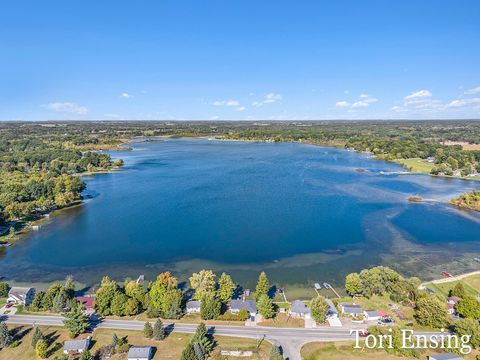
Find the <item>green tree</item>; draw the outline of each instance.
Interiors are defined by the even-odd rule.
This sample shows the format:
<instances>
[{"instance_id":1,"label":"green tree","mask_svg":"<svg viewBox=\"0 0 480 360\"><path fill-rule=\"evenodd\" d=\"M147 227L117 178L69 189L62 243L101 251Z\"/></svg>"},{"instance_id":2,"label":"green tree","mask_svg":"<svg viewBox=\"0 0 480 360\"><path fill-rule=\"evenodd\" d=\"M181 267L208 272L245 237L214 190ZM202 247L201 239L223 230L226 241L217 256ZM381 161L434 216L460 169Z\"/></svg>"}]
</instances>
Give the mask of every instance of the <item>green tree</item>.
<instances>
[{"instance_id":1,"label":"green tree","mask_svg":"<svg viewBox=\"0 0 480 360\"><path fill-rule=\"evenodd\" d=\"M52 306L51 310L55 312L62 312L64 311L67 304L67 296L65 292L66 291L58 291L53 300Z\"/></svg>"},{"instance_id":2,"label":"green tree","mask_svg":"<svg viewBox=\"0 0 480 360\"><path fill-rule=\"evenodd\" d=\"M88 327L88 316L84 314L83 310L83 306L81 303L77 302L75 306L71 310L65 314L65 318L63 322L65 326L69 331L71 337L73 338L86 331Z\"/></svg>"},{"instance_id":3,"label":"green tree","mask_svg":"<svg viewBox=\"0 0 480 360\"><path fill-rule=\"evenodd\" d=\"M5 282L0 282L0 297L8 297L8 295L10 288L9 284Z\"/></svg>"},{"instance_id":4,"label":"green tree","mask_svg":"<svg viewBox=\"0 0 480 360\"><path fill-rule=\"evenodd\" d=\"M469 295L465 295L459 302L455 307L456 312L462 316L462 317L476 319L480 319L480 304L475 297Z\"/></svg>"},{"instance_id":5,"label":"green tree","mask_svg":"<svg viewBox=\"0 0 480 360\"><path fill-rule=\"evenodd\" d=\"M228 303L231 299L236 288L236 286L231 277L231 276L223 272L220 277L218 283L219 287L217 293L219 300L224 303Z\"/></svg>"},{"instance_id":6,"label":"green tree","mask_svg":"<svg viewBox=\"0 0 480 360\"><path fill-rule=\"evenodd\" d=\"M36 292L34 297L30 306L30 309L33 311L39 311L43 309L43 299L45 295L45 292L41 291L37 291L39 292Z\"/></svg>"},{"instance_id":7,"label":"green tree","mask_svg":"<svg viewBox=\"0 0 480 360\"><path fill-rule=\"evenodd\" d=\"M103 316L111 315L111 304L113 299L117 293L118 289L118 286L116 282L112 280L106 275L102 280L100 288L97 291L95 296L94 307L97 313Z\"/></svg>"},{"instance_id":8,"label":"green tree","mask_svg":"<svg viewBox=\"0 0 480 360\"><path fill-rule=\"evenodd\" d=\"M200 300L206 292L213 292L215 288L215 281L216 275L210 270L202 270L197 273L193 273L189 279L191 286L195 291L195 296L194 294L195 299Z\"/></svg>"},{"instance_id":9,"label":"green tree","mask_svg":"<svg viewBox=\"0 0 480 360\"><path fill-rule=\"evenodd\" d=\"M63 292L64 292L64 289L62 284L54 283L56 284L51 285L45 294L45 295L42 300L42 309L47 310L52 310L54 304L54 300L58 293Z\"/></svg>"},{"instance_id":10,"label":"green tree","mask_svg":"<svg viewBox=\"0 0 480 360\"><path fill-rule=\"evenodd\" d=\"M144 306L145 298L145 292L143 286L144 285L138 284L136 281L132 280L130 281L126 281L124 287L125 293L128 297L136 300L140 305L142 307Z\"/></svg>"},{"instance_id":11,"label":"green tree","mask_svg":"<svg viewBox=\"0 0 480 360\"><path fill-rule=\"evenodd\" d=\"M458 320L455 324L455 331L460 337L466 335L471 336L470 345L474 348L480 348L480 324L477 320L471 319L462 319Z\"/></svg>"},{"instance_id":12,"label":"green tree","mask_svg":"<svg viewBox=\"0 0 480 360\"><path fill-rule=\"evenodd\" d=\"M161 316L165 318L176 319L180 318L183 312L182 309L183 294L180 290L173 287L169 287L163 283L158 277L157 279L152 285L148 294L149 304L152 310L157 310Z\"/></svg>"},{"instance_id":13,"label":"green tree","mask_svg":"<svg viewBox=\"0 0 480 360\"><path fill-rule=\"evenodd\" d=\"M152 338L153 334L153 329L151 324L149 323L151 322L145 322L144 326L144 330L143 330L145 337L150 338Z\"/></svg>"},{"instance_id":14,"label":"green tree","mask_svg":"<svg viewBox=\"0 0 480 360\"><path fill-rule=\"evenodd\" d=\"M270 289L270 284L268 279L266 273L262 271L259 276L259 278L256 286L255 297L257 301L264 295L268 297Z\"/></svg>"},{"instance_id":15,"label":"green tree","mask_svg":"<svg viewBox=\"0 0 480 360\"><path fill-rule=\"evenodd\" d=\"M345 287L348 294L352 296L361 293L362 287L361 281L360 277L358 273L351 273L346 276L345 283Z\"/></svg>"},{"instance_id":16,"label":"green tree","mask_svg":"<svg viewBox=\"0 0 480 360\"><path fill-rule=\"evenodd\" d=\"M181 354L181 360L198 360L196 355L195 352L192 342L188 342Z\"/></svg>"},{"instance_id":17,"label":"green tree","mask_svg":"<svg viewBox=\"0 0 480 360\"><path fill-rule=\"evenodd\" d=\"M124 315L129 316L137 315L141 310L141 305L137 299L133 298L129 298L125 304Z\"/></svg>"},{"instance_id":18,"label":"green tree","mask_svg":"<svg viewBox=\"0 0 480 360\"><path fill-rule=\"evenodd\" d=\"M35 348L36 355L41 358L44 359L48 357L48 345L46 341L42 338L37 341Z\"/></svg>"},{"instance_id":19,"label":"green tree","mask_svg":"<svg viewBox=\"0 0 480 360\"><path fill-rule=\"evenodd\" d=\"M312 299L310 304L311 314L313 319L318 323L324 323L329 309L329 306L324 296L319 296L317 297Z\"/></svg>"},{"instance_id":20,"label":"green tree","mask_svg":"<svg viewBox=\"0 0 480 360\"><path fill-rule=\"evenodd\" d=\"M283 356L282 355L279 347L275 345L272 345L269 356L269 360L283 360Z\"/></svg>"},{"instance_id":21,"label":"green tree","mask_svg":"<svg viewBox=\"0 0 480 360\"><path fill-rule=\"evenodd\" d=\"M269 319L273 317L275 313L274 308L273 302L272 301L268 296L264 294L259 299L257 305L258 311L265 319Z\"/></svg>"},{"instance_id":22,"label":"green tree","mask_svg":"<svg viewBox=\"0 0 480 360\"><path fill-rule=\"evenodd\" d=\"M113 349L117 349L115 348L117 347L119 343L119 339L116 333L115 332L112 336L111 345L113 348Z\"/></svg>"},{"instance_id":23,"label":"green tree","mask_svg":"<svg viewBox=\"0 0 480 360\"><path fill-rule=\"evenodd\" d=\"M153 333L153 338L156 340L163 340L166 336L166 332L162 322L160 319L157 319L155 323L154 322Z\"/></svg>"},{"instance_id":24,"label":"green tree","mask_svg":"<svg viewBox=\"0 0 480 360\"><path fill-rule=\"evenodd\" d=\"M80 360L94 360L94 356L90 353L89 349L87 349L83 352L82 353L79 359Z\"/></svg>"},{"instance_id":25,"label":"green tree","mask_svg":"<svg viewBox=\"0 0 480 360\"><path fill-rule=\"evenodd\" d=\"M446 304L439 299L435 296L429 296L421 298L417 301L415 309L415 317L420 325L429 326L435 328L441 328L445 327L448 323L448 314Z\"/></svg>"},{"instance_id":26,"label":"green tree","mask_svg":"<svg viewBox=\"0 0 480 360\"><path fill-rule=\"evenodd\" d=\"M14 340L12 335L11 333L4 322L1 322L0 325L0 348L4 348L9 346L13 341Z\"/></svg>"},{"instance_id":27,"label":"green tree","mask_svg":"<svg viewBox=\"0 0 480 360\"><path fill-rule=\"evenodd\" d=\"M464 286L461 282L458 282L449 292L449 296L453 296L461 298L463 298L466 296L466 292Z\"/></svg>"},{"instance_id":28,"label":"green tree","mask_svg":"<svg viewBox=\"0 0 480 360\"><path fill-rule=\"evenodd\" d=\"M75 289L76 287L72 277L70 276L68 276L65 281L64 286L64 288L67 299L73 299L75 296Z\"/></svg>"},{"instance_id":29,"label":"green tree","mask_svg":"<svg viewBox=\"0 0 480 360\"><path fill-rule=\"evenodd\" d=\"M43 338L43 335L40 329L36 326L35 325L34 331L32 337L31 344L32 348L36 349L35 348L35 347L38 341Z\"/></svg>"},{"instance_id":30,"label":"green tree","mask_svg":"<svg viewBox=\"0 0 480 360\"><path fill-rule=\"evenodd\" d=\"M216 297L215 292L208 292L203 295L200 304L200 312L202 320L209 320L216 319L220 315L221 309L221 303Z\"/></svg>"},{"instance_id":31,"label":"green tree","mask_svg":"<svg viewBox=\"0 0 480 360\"><path fill-rule=\"evenodd\" d=\"M125 313L125 309L128 298L125 294L120 292L116 292L116 293L112 299L110 308L110 312L114 315L119 316L123 316Z\"/></svg>"},{"instance_id":32,"label":"green tree","mask_svg":"<svg viewBox=\"0 0 480 360\"><path fill-rule=\"evenodd\" d=\"M198 343L202 349L204 355L207 356L210 354L213 349L214 344L209 335L208 336L208 331L205 324L204 323L200 323L197 327L196 331L194 335L191 340L192 345L193 344Z\"/></svg>"}]
</instances>

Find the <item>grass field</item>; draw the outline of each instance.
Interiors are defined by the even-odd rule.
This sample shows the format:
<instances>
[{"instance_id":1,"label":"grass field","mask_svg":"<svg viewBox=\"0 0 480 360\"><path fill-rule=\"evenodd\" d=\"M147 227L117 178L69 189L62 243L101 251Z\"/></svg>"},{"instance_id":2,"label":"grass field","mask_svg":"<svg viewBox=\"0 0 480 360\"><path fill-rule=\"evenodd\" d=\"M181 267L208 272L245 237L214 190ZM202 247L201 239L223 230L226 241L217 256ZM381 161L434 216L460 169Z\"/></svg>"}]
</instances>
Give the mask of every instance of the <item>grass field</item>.
<instances>
[{"instance_id":1,"label":"grass field","mask_svg":"<svg viewBox=\"0 0 480 360\"><path fill-rule=\"evenodd\" d=\"M468 294L475 296L480 296L480 274L476 274L478 275L473 275L460 280L449 282L437 284L431 283L427 283L424 285L433 289L437 292L444 295L444 296L448 296L449 291L459 282L463 284L464 287Z\"/></svg>"},{"instance_id":2,"label":"grass field","mask_svg":"<svg viewBox=\"0 0 480 360\"><path fill-rule=\"evenodd\" d=\"M303 360L319 360L323 359L336 360L387 360L410 359L416 359L412 357L400 357L388 354L383 351L379 351L364 349L353 349L354 343L350 342L324 343L315 342L304 345L301 352ZM463 357L466 360L474 360L478 351ZM428 352L424 355L430 354L435 352ZM421 359L426 359L426 356L422 356Z\"/></svg>"},{"instance_id":3,"label":"grass field","mask_svg":"<svg viewBox=\"0 0 480 360\"><path fill-rule=\"evenodd\" d=\"M395 162L399 163L410 169L411 172L416 173L430 174L431 169L434 167L434 164L419 158L413 158L409 159L396 159Z\"/></svg>"},{"instance_id":4,"label":"grass field","mask_svg":"<svg viewBox=\"0 0 480 360\"><path fill-rule=\"evenodd\" d=\"M143 346L154 346L156 349L153 359L179 359L183 349L192 336L191 334L172 333L165 339L161 341L157 341L145 338L142 332L138 331L134 331L103 329L97 329L93 334L91 352L93 353L101 347L110 344L113 334L116 333L118 337L127 337L129 344ZM220 350L250 350L254 352L254 356L245 358L251 360L267 360L271 345L267 341L262 342L258 350L256 340L230 337L215 336L216 346L214 351L210 358L213 359L230 359L227 357L220 357ZM14 326L12 327L20 340L20 344L15 348L7 348L0 350L0 360L29 360L38 359L33 348L31 346L32 328L29 326ZM56 327L40 327L41 331L46 337L49 344L49 359L62 354L64 341L69 340L67 332L64 328ZM116 360L121 359L120 355L116 355L110 359ZM83 334L78 338L84 338L88 335Z\"/></svg>"}]
</instances>

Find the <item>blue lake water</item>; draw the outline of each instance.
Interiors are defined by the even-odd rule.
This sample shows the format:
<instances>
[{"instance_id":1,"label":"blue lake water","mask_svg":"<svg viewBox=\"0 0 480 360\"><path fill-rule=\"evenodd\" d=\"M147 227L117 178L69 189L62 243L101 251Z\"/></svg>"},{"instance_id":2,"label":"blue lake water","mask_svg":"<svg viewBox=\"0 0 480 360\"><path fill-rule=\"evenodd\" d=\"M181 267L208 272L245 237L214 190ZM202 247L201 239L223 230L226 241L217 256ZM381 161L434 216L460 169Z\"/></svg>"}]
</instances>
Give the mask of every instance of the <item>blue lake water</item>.
<instances>
[{"instance_id":1,"label":"blue lake water","mask_svg":"<svg viewBox=\"0 0 480 360\"><path fill-rule=\"evenodd\" d=\"M478 213L459 210L441 202L480 186L478 182L397 173L405 170L397 164L374 160L367 155L338 149L299 144L220 141L201 139L167 139L162 141L133 143L133 151L112 152L112 157L125 159L125 167L117 172L86 177L88 195L93 195L82 206L57 212L40 230L4 251L0 264L0 273L9 279L41 282L61 279L70 274L86 284L97 283L105 273L119 279L143 274L151 278L161 271L170 270L184 280L191 272L205 267L232 273L237 281L250 286L260 270L265 269L272 279L279 284L305 284L314 281L339 281L349 272L379 264L389 265L408 275L437 276L444 269L454 272L477 269L480 264L472 259L480 255L480 217ZM410 195L419 195L426 199L426 203L414 204L406 202Z\"/></svg>"}]
</instances>

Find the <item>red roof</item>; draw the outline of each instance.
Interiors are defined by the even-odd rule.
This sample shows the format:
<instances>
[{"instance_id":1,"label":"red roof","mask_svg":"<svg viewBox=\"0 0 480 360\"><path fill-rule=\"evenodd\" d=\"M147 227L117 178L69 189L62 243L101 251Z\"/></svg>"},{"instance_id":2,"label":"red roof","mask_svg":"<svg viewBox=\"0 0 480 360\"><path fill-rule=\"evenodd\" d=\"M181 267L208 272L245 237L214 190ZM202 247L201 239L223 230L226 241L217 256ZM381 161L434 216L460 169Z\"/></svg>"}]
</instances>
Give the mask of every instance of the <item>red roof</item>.
<instances>
[{"instance_id":1,"label":"red roof","mask_svg":"<svg viewBox=\"0 0 480 360\"><path fill-rule=\"evenodd\" d=\"M76 297L76 300L84 304L86 309L90 309L93 308L93 303L95 298L93 297Z\"/></svg>"},{"instance_id":2,"label":"red roof","mask_svg":"<svg viewBox=\"0 0 480 360\"><path fill-rule=\"evenodd\" d=\"M381 317L385 317L389 316L388 313L383 310L379 310L378 313L379 316Z\"/></svg>"}]
</instances>

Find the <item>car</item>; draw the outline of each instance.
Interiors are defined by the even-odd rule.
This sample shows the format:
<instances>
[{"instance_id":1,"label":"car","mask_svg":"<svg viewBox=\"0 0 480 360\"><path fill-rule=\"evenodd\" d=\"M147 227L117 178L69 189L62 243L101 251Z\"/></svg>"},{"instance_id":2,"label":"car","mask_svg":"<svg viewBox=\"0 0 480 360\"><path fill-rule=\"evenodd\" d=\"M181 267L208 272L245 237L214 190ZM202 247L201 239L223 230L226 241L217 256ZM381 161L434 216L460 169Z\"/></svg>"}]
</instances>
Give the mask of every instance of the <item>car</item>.
<instances>
[{"instance_id":1,"label":"car","mask_svg":"<svg viewBox=\"0 0 480 360\"><path fill-rule=\"evenodd\" d=\"M360 338L361 337L367 337L369 334L369 332L365 330L361 331L359 333Z\"/></svg>"},{"instance_id":2,"label":"car","mask_svg":"<svg viewBox=\"0 0 480 360\"><path fill-rule=\"evenodd\" d=\"M14 304L12 303L8 303L4 306L7 308L11 308Z\"/></svg>"}]
</instances>

